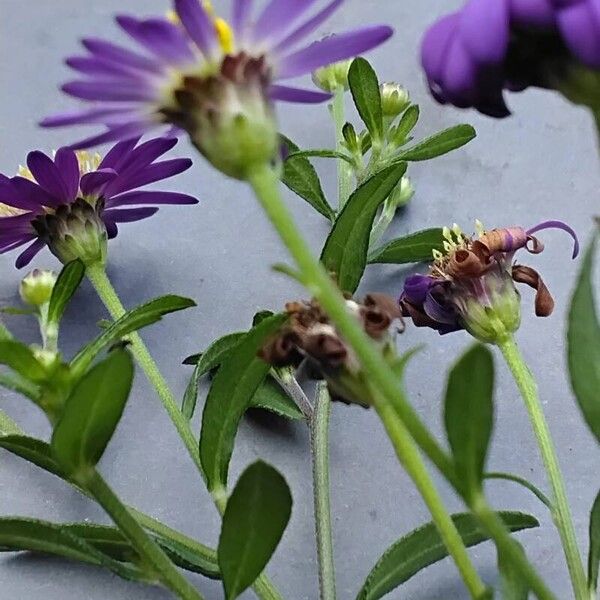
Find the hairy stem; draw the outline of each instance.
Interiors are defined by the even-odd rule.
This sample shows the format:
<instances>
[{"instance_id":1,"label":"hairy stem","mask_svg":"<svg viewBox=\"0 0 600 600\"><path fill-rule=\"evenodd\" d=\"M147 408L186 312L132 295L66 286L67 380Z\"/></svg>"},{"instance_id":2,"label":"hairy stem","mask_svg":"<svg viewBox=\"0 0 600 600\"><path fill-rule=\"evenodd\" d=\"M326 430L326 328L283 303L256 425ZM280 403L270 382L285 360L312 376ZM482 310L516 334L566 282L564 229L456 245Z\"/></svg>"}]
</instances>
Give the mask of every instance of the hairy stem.
<instances>
[{"instance_id":1,"label":"hairy stem","mask_svg":"<svg viewBox=\"0 0 600 600\"><path fill-rule=\"evenodd\" d=\"M202 600L202 596L178 570L162 550L143 529L136 519L121 502L113 491L97 471L93 471L86 479L84 486L110 516L114 522L131 543L140 556L155 573L162 582L182 600Z\"/></svg>"},{"instance_id":2,"label":"hairy stem","mask_svg":"<svg viewBox=\"0 0 600 600\"><path fill-rule=\"evenodd\" d=\"M536 383L519 350L513 337L510 336L497 344L502 353L520 391L525 404L553 492L553 516L560 536L576 599L583 600L589 597L586 578L575 533L565 485L552 439L542 408L539 398Z\"/></svg>"},{"instance_id":3,"label":"hairy stem","mask_svg":"<svg viewBox=\"0 0 600 600\"><path fill-rule=\"evenodd\" d=\"M311 441L311 450L313 466L313 484L315 523L319 572L320 600L335 600L336 593L330 503L329 462L329 426L331 403L327 387L324 382L320 382L317 389L314 412L310 425Z\"/></svg>"}]
</instances>

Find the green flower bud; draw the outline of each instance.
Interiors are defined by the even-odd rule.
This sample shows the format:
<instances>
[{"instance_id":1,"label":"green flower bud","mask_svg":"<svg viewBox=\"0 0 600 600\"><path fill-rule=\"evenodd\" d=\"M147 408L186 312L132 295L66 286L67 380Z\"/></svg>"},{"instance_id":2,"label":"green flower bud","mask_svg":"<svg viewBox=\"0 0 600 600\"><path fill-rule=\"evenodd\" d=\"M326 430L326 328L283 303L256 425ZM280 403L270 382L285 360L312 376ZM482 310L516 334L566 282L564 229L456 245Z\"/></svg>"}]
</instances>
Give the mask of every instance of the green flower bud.
<instances>
[{"instance_id":1,"label":"green flower bud","mask_svg":"<svg viewBox=\"0 0 600 600\"><path fill-rule=\"evenodd\" d=\"M34 269L21 281L19 288L20 296L24 303L34 306L39 307L49 302L57 277L53 271Z\"/></svg>"},{"instance_id":2,"label":"green flower bud","mask_svg":"<svg viewBox=\"0 0 600 600\"><path fill-rule=\"evenodd\" d=\"M409 94L401 85L394 83L384 83L380 85L383 116L393 118L400 114L409 106L410 102Z\"/></svg>"},{"instance_id":3,"label":"green flower bud","mask_svg":"<svg viewBox=\"0 0 600 600\"><path fill-rule=\"evenodd\" d=\"M105 262L107 247L107 231L101 216L103 208L103 201L98 201L94 207L84 199L78 198L72 203L59 206L54 212L41 215L31 222L41 240L46 242L51 252L64 264L80 258L85 265Z\"/></svg>"},{"instance_id":4,"label":"green flower bud","mask_svg":"<svg viewBox=\"0 0 600 600\"><path fill-rule=\"evenodd\" d=\"M345 90L349 90L348 73L353 60L347 60L331 64L313 71L312 78L315 85L324 91L332 93L337 89L341 87Z\"/></svg>"}]
</instances>

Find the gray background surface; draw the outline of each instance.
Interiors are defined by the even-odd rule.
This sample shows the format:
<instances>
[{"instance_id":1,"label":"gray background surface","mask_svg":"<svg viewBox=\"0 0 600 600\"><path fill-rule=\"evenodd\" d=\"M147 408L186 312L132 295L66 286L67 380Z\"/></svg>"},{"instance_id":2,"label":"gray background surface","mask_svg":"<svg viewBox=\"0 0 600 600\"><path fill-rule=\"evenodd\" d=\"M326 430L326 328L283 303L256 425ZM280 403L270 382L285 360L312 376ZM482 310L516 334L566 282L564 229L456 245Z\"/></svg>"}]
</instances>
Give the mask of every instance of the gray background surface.
<instances>
[{"instance_id":1,"label":"gray background surface","mask_svg":"<svg viewBox=\"0 0 600 600\"><path fill-rule=\"evenodd\" d=\"M456 221L469 231L476 217L489 226L530 225L549 218L567 219L585 239L591 229L590 216L597 210L598 168L591 119L552 94L533 91L509 98L515 116L500 122L436 105L427 94L415 52L422 34L432 19L458 5L448 0L379 1L350 0L322 33L377 21L394 24L398 33L387 45L370 55L382 79L403 82L422 109L419 137L462 121L476 126L479 137L465 149L429 163L409 167L417 192L410 207L392 228L395 234ZM246 326L257 309L277 309L300 291L268 267L287 256L245 185L224 179L197 157L195 167L170 184L173 189L197 194L202 202L196 207L166 208L150 221L122 227L120 236L110 244L110 274L126 305L132 306L154 296L174 291L197 299L199 308L172 316L143 334L178 397L182 395L189 372L180 359L205 347L215 337ZM51 150L78 137L81 131L41 131L35 124L40 116L73 105L55 89L69 75L61 60L78 49L77 38L90 34L118 38L110 15L124 8L137 13L163 12L165 1L0 0L0 172L12 173L30 149ZM374 562L391 542L428 519L425 508L398 464L374 411L334 405L331 433L332 492L339 599L352 599ZM138 375L133 396L100 468L125 500L207 543L215 544L219 532L216 513L167 417L145 379ZM571 261L569 241L562 233L545 234L546 252L528 261L542 273L557 302L556 314L544 321L533 317L533 293L523 291L524 321L518 338L536 376L567 480L579 538L586 547L587 515L598 486L598 449L579 417L564 374L564 316L577 265ZM301 425L254 418L243 422L236 445L231 480L253 459L263 457L285 473L295 496L291 523L268 570L288 599L316 599L317 588L307 430ZM0 559L0 598L26 600L167 599L168 592L129 584L101 570L53 559L6 556ZM105 520L101 510L54 478L3 452L0 456L0 514L38 516L58 521ZM504 366L497 361L497 421L490 468L520 473L545 487L544 475L524 410ZM441 338L433 332L409 328L399 343L406 347L425 342L426 349L408 370L408 388L416 409L436 432L441 432L440 401L446 371L454 356L470 342L463 332ZM494 482L488 489L495 506L529 511L541 518L542 528L519 535L533 560L560 599L572 597L559 544L548 515L536 499L512 485ZM390 597L409 600L460 599L468 597L451 562L445 561L420 574ZM303 146L322 147L331 144L331 127L324 107L282 106L279 112L283 131ZM63 328L62 345L67 357L96 332L95 323L106 315L89 285L84 285L68 312ZM32 434L49 435L43 415L25 401L0 391L0 405ZM289 193L289 203L314 247L319 249L327 231L326 221ZM405 271L391 266L370 267L362 288L398 293ZM20 275L13 267L15 255L0 257L0 301L14 304ZM496 581L495 554L488 544L473 550L474 560L485 581ZM10 326L28 341L36 340L35 326L24 318L10 318ZM326 191L333 197L335 186L332 163L319 163ZM208 599L221 598L220 585L198 577L196 582ZM460 504L444 484L440 484L448 506L460 511ZM42 252L35 266L58 267L49 252ZM174 153L195 156L184 141Z\"/></svg>"}]
</instances>

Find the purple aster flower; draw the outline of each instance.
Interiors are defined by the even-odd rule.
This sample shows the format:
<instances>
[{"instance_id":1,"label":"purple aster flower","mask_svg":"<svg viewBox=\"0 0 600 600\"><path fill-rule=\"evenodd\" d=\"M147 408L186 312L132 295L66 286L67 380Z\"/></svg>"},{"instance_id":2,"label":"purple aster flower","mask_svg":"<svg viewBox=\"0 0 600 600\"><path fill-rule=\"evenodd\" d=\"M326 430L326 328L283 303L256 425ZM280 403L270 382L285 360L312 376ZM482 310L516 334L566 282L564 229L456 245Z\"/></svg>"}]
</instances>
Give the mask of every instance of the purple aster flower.
<instances>
[{"instance_id":1,"label":"purple aster flower","mask_svg":"<svg viewBox=\"0 0 600 600\"><path fill-rule=\"evenodd\" d=\"M506 117L509 113L503 97L503 90L520 91L530 86L557 89L579 103L582 99L568 92L581 71L600 69L600 10L595 0L469 0L461 10L440 18L425 34L422 45L422 62L432 94L440 103L450 103L462 108L474 107L484 114L496 117Z\"/></svg>"},{"instance_id":2,"label":"purple aster flower","mask_svg":"<svg viewBox=\"0 0 600 600\"><path fill-rule=\"evenodd\" d=\"M520 323L520 298L513 282L524 283L536 290L535 303L536 316L550 316L554 307L554 300L540 275L530 267L513 263L513 258L517 250L524 249L533 254L542 253L544 246L533 234L545 229L554 228L566 231L574 240L573 259L579 254L579 244L575 232L562 221L546 221L528 230L518 227L514 227L484 231L478 223L479 234L472 238L466 237L457 226L444 230L445 252L436 252L428 274L417 274L407 278L400 300L403 316L411 318L417 327L430 327L442 334L466 328L475 338L485 342L494 342L517 329Z\"/></svg>"},{"instance_id":3,"label":"purple aster flower","mask_svg":"<svg viewBox=\"0 0 600 600\"><path fill-rule=\"evenodd\" d=\"M264 90L265 99L305 103L322 102L331 96L318 91L291 87L281 82L307 74L321 66L361 54L384 42L393 33L389 26L371 26L331 36L307 45L308 38L344 1L331 0L316 11L317 0L270 0L257 16L252 16L252 0L234 0L230 24L214 16L210 3L197 0L174 0L176 19L156 18L142 19L121 15L116 18L118 26L142 48L134 50L97 38L85 38L82 43L89 54L67 58L67 64L81 75L79 79L66 83L62 88L67 94L93 104L88 108L46 118L41 124L50 127L78 124L104 125L105 131L73 145L80 148L138 135L160 125L171 124L186 129L201 151L206 152L198 135L211 136L207 127L199 132L199 122L219 112L222 103L240 101L239 94L230 87L224 90L222 79L247 87L243 95L256 99ZM242 106L237 108L242 114L246 112Z\"/></svg>"},{"instance_id":4,"label":"purple aster flower","mask_svg":"<svg viewBox=\"0 0 600 600\"><path fill-rule=\"evenodd\" d=\"M28 264L45 245L64 263L79 258L88 263L105 260L106 240L117 236L118 224L149 218L158 211L157 205L174 204L196 204L197 199L182 193L142 190L143 186L179 174L191 166L191 160L184 158L156 161L177 143L176 138L156 138L138 145L139 139L130 139L116 144L103 159L97 154L91 155L86 152L76 152L69 148L59 148L53 159L39 151L30 152L27 158L27 167L21 167L17 176L10 178L0 174L0 255L29 243L16 260L16 266L20 268Z\"/></svg>"}]
</instances>

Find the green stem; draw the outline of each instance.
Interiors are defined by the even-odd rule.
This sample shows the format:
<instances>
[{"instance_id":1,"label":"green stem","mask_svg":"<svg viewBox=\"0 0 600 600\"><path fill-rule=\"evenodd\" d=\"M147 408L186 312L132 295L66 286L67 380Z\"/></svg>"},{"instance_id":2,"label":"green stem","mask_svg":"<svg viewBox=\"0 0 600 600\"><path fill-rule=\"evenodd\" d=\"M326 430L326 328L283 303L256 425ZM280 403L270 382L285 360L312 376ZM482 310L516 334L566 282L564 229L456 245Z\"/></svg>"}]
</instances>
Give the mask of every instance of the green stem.
<instances>
[{"instance_id":1,"label":"green stem","mask_svg":"<svg viewBox=\"0 0 600 600\"><path fill-rule=\"evenodd\" d=\"M157 393L191 457L202 477L206 481L205 475L200 459L198 443L190 427L189 421L184 417L173 394L158 367L138 333L134 332L129 335L132 351L139 364ZM102 264L98 263L87 266L86 271L87 276L112 318L116 320L123 316L126 311L119 298L106 273L105 268Z\"/></svg>"},{"instance_id":2,"label":"green stem","mask_svg":"<svg viewBox=\"0 0 600 600\"><path fill-rule=\"evenodd\" d=\"M311 440L311 450L313 466L313 484L315 523L319 572L320 600L335 600L336 594L330 504L329 461L329 451L328 444L331 403L326 384L322 382L317 387L313 417L310 424Z\"/></svg>"},{"instance_id":3,"label":"green stem","mask_svg":"<svg viewBox=\"0 0 600 600\"><path fill-rule=\"evenodd\" d=\"M184 600L202 600L202 596L177 569L158 545L154 542L128 510L120 501L113 491L95 469L85 480L84 486L105 510L122 532L129 540L142 559L153 569L162 582L180 598Z\"/></svg>"},{"instance_id":4,"label":"green stem","mask_svg":"<svg viewBox=\"0 0 600 600\"><path fill-rule=\"evenodd\" d=\"M453 559L473 599L482 598L487 589L473 566L463 541L428 473L419 452L410 435L392 407L381 396L378 392L371 390L375 408L384 425L401 464L411 478L430 512L434 523L446 548Z\"/></svg>"},{"instance_id":5,"label":"green stem","mask_svg":"<svg viewBox=\"0 0 600 600\"><path fill-rule=\"evenodd\" d=\"M313 256L309 247L299 232L291 215L280 196L277 177L267 164L250 175L250 181L256 195L281 238L297 263L309 290L318 300L345 339L355 352L366 376L379 389L386 401L392 404L412 436L430 459L448 479L452 483L456 482L453 464L407 401L398 385L397 378L392 369L381 358L381 354L347 308L343 296L319 261Z\"/></svg>"},{"instance_id":6,"label":"green stem","mask_svg":"<svg viewBox=\"0 0 600 600\"><path fill-rule=\"evenodd\" d=\"M345 153L345 149L342 144L343 137L342 130L345 123L345 90L343 86L338 86L335 90L332 105L332 113L335 127L336 145L336 151ZM352 192L352 171L350 166L346 161L338 160L338 210L342 209Z\"/></svg>"},{"instance_id":7,"label":"green stem","mask_svg":"<svg viewBox=\"0 0 600 600\"><path fill-rule=\"evenodd\" d=\"M479 521L493 539L498 549L512 564L527 583L529 587L539 600L556 600L553 594L542 580L526 557L520 546L515 542L510 533L495 511L491 509L483 496L479 495L473 499L470 507Z\"/></svg>"},{"instance_id":8,"label":"green stem","mask_svg":"<svg viewBox=\"0 0 600 600\"><path fill-rule=\"evenodd\" d=\"M138 333L131 333L129 337L134 355L149 380L154 387L166 410L184 443L189 454L205 482L206 478L201 462L198 443L190 427L189 421L182 414L175 398L156 364ZM104 265L98 263L86 267L86 274L113 319L118 320L126 311L107 276ZM259 598L263 600L278 600L282 597L264 573L255 583L253 588ZM225 489L223 495L218 497L213 494L213 499L219 512L222 516L226 507L227 495Z\"/></svg>"},{"instance_id":9,"label":"green stem","mask_svg":"<svg viewBox=\"0 0 600 600\"><path fill-rule=\"evenodd\" d=\"M520 391L530 418L554 497L553 506L553 516L560 536L576 599L581 600L589 598L586 578L576 538L564 482L555 449L539 398L536 383L521 354L512 336L508 336L505 340L497 344L502 353Z\"/></svg>"}]
</instances>

